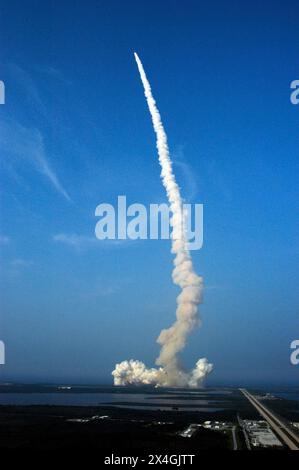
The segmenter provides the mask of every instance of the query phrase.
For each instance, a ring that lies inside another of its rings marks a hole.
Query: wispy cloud
[[[0,245],[8,245],[10,242],[10,237],[4,235],[0,235]]]
[[[104,297],[113,295],[119,293],[120,289],[120,286],[115,283],[107,284],[102,283],[98,285],[91,294],[91,296],[100,297]]]
[[[16,160],[15,164],[21,163],[18,160],[27,162],[34,166],[37,171],[45,176],[55,189],[61,194],[70,202],[71,200],[70,196],[61,183],[57,175],[51,167],[46,154],[43,136],[38,129],[32,128],[27,128],[12,120],[1,120],[1,124],[0,147],[2,152],[14,156]]]
[[[101,279],[97,279],[93,282],[89,284],[83,293],[79,293],[79,296],[84,299],[88,299],[112,296],[116,295],[120,295],[122,291],[126,292],[129,286],[132,282],[131,278],[125,277],[120,278],[122,279],[117,279],[113,277],[113,279],[107,279],[105,278]]]
[[[126,245],[129,246],[137,242],[134,240],[127,239],[123,240],[113,239],[98,240],[95,236],[81,235],[73,233],[61,233],[53,235],[52,240],[55,242],[64,244],[68,246],[79,250],[89,248],[95,246],[103,248],[114,248]]]
[[[10,263],[10,266],[14,268],[26,268],[33,265],[33,263],[31,260],[27,260],[22,258],[15,258],[17,259],[13,259]]]
[[[194,172],[191,166],[186,160],[184,154],[184,149],[181,144],[173,153],[173,161],[174,165],[178,167],[186,181],[185,187],[187,188],[187,193],[183,195],[186,202],[191,202],[196,196],[198,192],[198,188],[196,180],[194,174]]]
[[[205,291],[212,290],[221,290],[226,288],[225,286],[221,285],[213,284],[215,285],[211,284],[212,285],[206,284],[208,285],[204,285],[204,289]]]
[[[62,71],[50,65],[37,65],[35,68],[36,71],[45,76],[48,78],[51,78],[55,80],[64,83],[65,85],[69,85],[73,82],[67,78],[65,76],[62,72]]]
[[[14,63],[8,63],[8,70],[18,88],[20,89],[25,98],[29,103],[34,105],[35,109],[36,109],[45,116],[47,116],[47,112],[40,95],[38,88],[35,83],[31,76],[25,69]]]
[[[34,264],[31,260],[20,258],[15,258],[9,262],[9,266],[8,273],[10,277],[15,278],[13,277],[17,277],[20,275]]]
[[[77,248],[81,248],[92,245],[98,240],[94,237],[83,235],[71,234],[61,233],[59,234],[55,234],[53,237],[53,241],[58,242]]]

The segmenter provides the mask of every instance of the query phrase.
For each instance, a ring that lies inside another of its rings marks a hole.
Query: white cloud
[[[47,158],[45,149],[43,136],[38,129],[32,128],[27,128],[12,120],[1,120],[1,126],[0,147],[3,153],[6,153],[14,156],[15,160],[14,164],[16,165],[24,161],[30,163],[39,173],[43,174],[57,191],[61,194],[70,202],[71,198],[61,183],[58,177],[52,168]]]
[[[70,246],[77,248],[81,248],[94,243],[98,240],[94,237],[82,235],[61,233],[53,236],[53,241],[63,243]]]

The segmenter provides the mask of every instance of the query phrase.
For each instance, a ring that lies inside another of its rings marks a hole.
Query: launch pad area
[[[95,387],[37,386],[0,385],[0,449],[70,449],[95,450],[101,455],[187,455],[194,455],[203,450],[219,449],[224,450],[288,450],[285,444],[243,393],[237,389],[170,390],[160,390],[144,388]],[[277,398],[274,393],[265,397],[268,407],[288,421],[293,432],[298,436],[299,408],[299,401]],[[92,395],[95,403],[101,395],[111,401],[94,405],[75,406],[71,404],[75,400],[87,401]],[[38,401],[39,394],[39,404],[24,404],[24,397],[32,403]],[[54,402],[67,403],[59,406]]]

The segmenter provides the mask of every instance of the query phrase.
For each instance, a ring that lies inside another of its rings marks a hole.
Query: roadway
[[[264,405],[255,397],[249,393],[246,389],[239,389],[244,395],[257,410],[263,418],[267,421],[269,425],[272,429],[280,438],[283,443],[291,450],[299,450],[299,436],[284,422],[275,414]]]
[[[233,446],[233,450],[238,450],[238,446],[236,434],[236,426],[233,426],[232,430]]]

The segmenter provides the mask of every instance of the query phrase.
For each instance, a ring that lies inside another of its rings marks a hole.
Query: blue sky
[[[205,280],[204,304],[200,307],[203,327],[193,334],[183,356],[186,365],[192,368],[198,357],[206,356],[216,367],[207,383],[285,383],[298,381],[299,366],[290,366],[290,342],[299,337],[298,300],[298,173],[299,107],[290,104],[290,82],[299,78],[298,2],[294,1],[236,2],[166,1],[162,2],[138,1],[40,2],[2,1],[1,12],[1,78],[6,84],[6,104],[0,107],[1,191],[1,300],[0,337],[6,344],[6,364],[0,371],[3,379],[108,382],[115,363],[127,358],[139,359],[152,366],[159,352],[155,340],[161,330],[174,320],[176,289],[171,282],[172,258],[168,241],[141,241],[116,244],[95,241],[95,207],[102,202],[115,203],[118,195],[126,195],[129,203],[140,202],[145,204],[167,202],[160,179],[153,131],[133,55],[135,50],[139,53],[151,82],[168,136],[176,175],[186,201],[204,203],[204,247],[193,253],[195,267]]]

